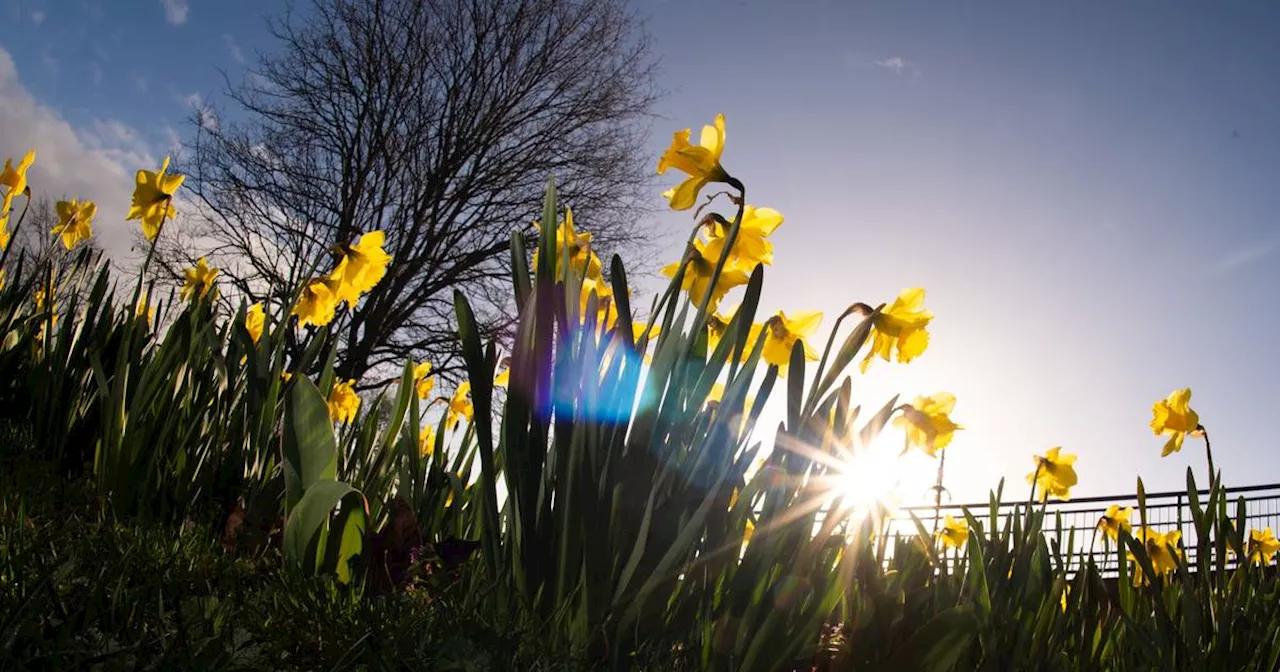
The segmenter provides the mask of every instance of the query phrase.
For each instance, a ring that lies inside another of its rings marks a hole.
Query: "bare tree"
[[[444,369],[456,364],[451,288],[462,287],[483,302],[477,308],[491,333],[508,322],[510,231],[518,228],[531,237],[545,180],[553,175],[576,217],[594,232],[600,250],[647,240],[635,208],[653,170],[641,153],[650,106],[655,98],[650,53],[643,29],[621,0],[312,0],[302,13],[292,6],[268,26],[281,48],[260,59],[241,84],[228,84],[229,114],[201,112],[184,171],[199,203],[198,225],[160,255],[171,270],[203,253],[224,270],[224,279],[249,300],[280,300],[310,273],[313,264],[339,246],[370,230],[384,230],[393,260],[386,276],[355,311],[343,314],[330,330],[339,345],[339,374],[352,377],[407,357],[427,355]]]

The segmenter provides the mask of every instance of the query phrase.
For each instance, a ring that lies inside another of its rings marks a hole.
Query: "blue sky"
[[[1280,230],[1274,218],[1280,207],[1280,78],[1280,5],[1163,3],[683,2],[657,0],[636,5],[651,29],[665,90],[651,144],[655,159],[676,129],[708,123],[720,111],[729,119],[725,167],[747,183],[751,203],[779,209],[788,219],[776,236],[776,264],[766,272],[765,308],[839,313],[848,303],[889,301],[902,287],[925,286],[935,318],[929,352],[908,367],[880,362],[854,386],[857,399],[876,408],[896,390],[908,396],[948,389],[960,398],[954,417],[966,427],[949,450],[948,485],[960,501],[980,498],[1003,475],[1019,494],[1033,454],[1056,445],[1079,455],[1080,495],[1130,491],[1141,473],[1149,491],[1182,488],[1188,464],[1203,478],[1203,445],[1193,439],[1183,453],[1160,459],[1161,440],[1149,430],[1151,404],[1177,387],[1189,386],[1229,485],[1280,481],[1269,420],[1280,362],[1266,335],[1280,329]],[[101,201],[101,234],[120,247],[128,229],[108,216],[127,203],[131,171],[143,160],[157,162],[177,138],[188,133],[192,107],[217,101],[222,68],[235,77],[255,49],[270,49],[258,3],[164,0],[0,0],[6,24],[0,43],[14,65],[0,64],[0,154],[18,155],[33,143],[41,152],[31,176]],[[676,258],[689,218],[665,212],[651,221],[667,239],[663,258]]]

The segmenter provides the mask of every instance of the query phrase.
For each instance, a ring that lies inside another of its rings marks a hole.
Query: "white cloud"
[[[133,186],[133,175],[137,168],[158,166],[158,162],[134,130],[119,121],[98,119],[89,128],[77,129],[65,120],[57,110],[42,104],[23,86],[10,54],[0,46],[0,154],[19,157],[29,149],[36,149],[36,161],[28,173],[33,192],[54,198],[75,197],[94,200],[99,205],[99,214],[94,223],[95,237],[109,255],[119,261],[128,257],[136,223],[125,223]]]
[[[899,56],[894,56],[889,58],[874,61],[875,65],[893,72],[896,74],[903,74],[904,72],[917,73],[919,70],[915,64]]]
[[[182,103],[188,107],[197,110],[203,108],[203,100],[201,95],[198,91],[193,93],[182,96]]]
[[[241,64],[245,63],[246,59],[243,51],[236,41],[234,36],[228,33],[223,35],[224,44],[229,54],[234,61]]]
[[[29,16],[31,21],[37,26],[41,25],[46,17],[45,13],[40,10],[32,10]]]
[[[161,0],[164,7],[166,20],[172,25],[176,26],[180,26],[186,23],[190,7],[188,0]]]

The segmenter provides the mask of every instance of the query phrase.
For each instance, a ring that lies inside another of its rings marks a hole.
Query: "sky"
[[[775,236],[775,264],[767,269],[761,310],[822,310],[831,320],[852,302],[885,303],[906,287],[924,287],[933,318],[929,351],[908,366],[880,361],[854,380],[854,399],[875,410],[891,397],[950,391],[959,399],[953,418],[965,426],[948,449],[947,485],[956,501],[980,500],[1004,476],[1009,497],[1024,497],[1033,455],[1056,445],[1079,456],[1077,496],[1131,492],[1139,474],[1150,492],[1184,488],[1188,466],[1205,482],[1203,443],[1192,438],[1182,453],[1160,458],[1161,439],[1149,429],[1152,403],[1188,385],[1228,486],[1280,482],[1270,417],[1280,371],[1280,352],[1266,341],[1280,326],[1280,228],[1278,224],[1280,163],[1280,4],[1127,2],[1018,3],[651,1],[635,3],[652,36],[663,96],[650,143],[655,162],[674,131],[727,115],[726,169],[746,183],[751,204],[779,209],[787,219]],[[237,80],[257,52],[273,49],[261,19],[267,5],[240,0],[0,0],[0,156],[38,148],[31,184],[98,200],[97,233],[109,251],[128,251],[131,228],[123,222],[134,169],[153,166],[191,131],[194,112],[219,100],[224,73]],[[675,260],[692,221],[687,213],[661,213],[645,220],[665,241],[657,256]],[[934,463],[917,455],[909,479],[931,483]],[[653,196],[674,182],[659,179]]]

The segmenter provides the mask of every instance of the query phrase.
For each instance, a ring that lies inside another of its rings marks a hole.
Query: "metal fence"
[[[1097,523],[1109,506],[1133,507],[1132,523],[1136,529],[1140,522],[1136,495],[1116,495],[1074,499],[1067,502],[1051,502],[1047,504],[1044,531],[1051,548],[1057,548],[1068,560],[1068,572],[1075,572],[1086,560],[1091,549],[1094,553],[1094,561],[1105,575],[1117,572],[1118,557],[1112,544],[1110,553],[1104,554],[1105,544]],[[1175,529],[1180,530],[1188,562],[1195,563],[1197,540],[1187,490],[1146,494],[1146,524],[1164,534]],[[1245,530],[1269,528],[1280,529],[1280,484],[1226,488],[1227,512],[1234,522],[1237,517],[1238,502],[1242,497],[1245,507]],[[918,531],[909,513],[914,513],[930,533],[934,528],[935,506],[915,506],[903,509],[889,522],[888,533],[892,539],[918,536]],[[965,508],[986,527],[990,526],[990,505],[986,503],[944,505],[936,511],[941,519],[948,515],[961,519]],[[996,524],[1003,530],[1009,515],[1026,515],[1025,502],[999,504],[996,513]],[[1199,502],[1203,507],[1208,498],[1208,490],[1199,491]]]

